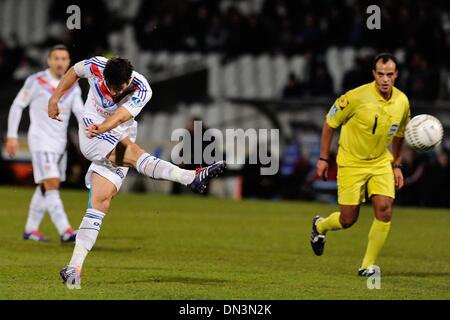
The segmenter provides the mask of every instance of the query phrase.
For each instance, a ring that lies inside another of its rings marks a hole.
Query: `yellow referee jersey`
[[[388,148],[394,136],[403,137],[405,128],[410,118],[410,111],[409,102],[407,96],[397,88],[393,87],[392,97],[388,100],[385,100],[376,88],[375,81],[350,90],[340,97],[339,97],[330,109],[326,117],[327,124],[333,128],[342,126],[339,141],[339,146],[337,158],[337,163],[341,166],[364,167],[368,165],[385,165],[390,163],[394,159]]]

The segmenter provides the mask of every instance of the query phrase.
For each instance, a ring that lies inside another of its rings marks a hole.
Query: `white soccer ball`
[[[409,146],[413,149],[419,151],[428,151],[433,149],[439,145],[442,141],[443,137],[443,127],[440,121],[435,117],[427,114],[423,114],[413,117],[409,122],[406,127],[405,134],[405,139]]]

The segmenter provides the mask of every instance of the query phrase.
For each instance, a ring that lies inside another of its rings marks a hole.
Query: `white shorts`
[[[86,126],[94,122],[88,118],[83,118],[83,123],[80,123],[79,128],[79,132],[80,150],[86,158],[92,162],[85,177],[86,188],[91,189],[92,173],[95,172],[112,182],[116,187],[118,192],[127,174],[129,168],[125,167],[115,166],[107,157],[111,151],[115,148],[120,141],[127,137],[133,142],[135,142],[137,134],[137,124],[134,120],[134,124],[125,130],[117,130],[115,129],[94,138],[89,139],[85,133]]]
[[[61,154],[56,152],[41,150],[31,150],[33,172],[34,180],[36,184],[41,184],[45,180],[52,178],[57,178],[61,181],[65,181],[66,179],[67,157],[67,153]]]

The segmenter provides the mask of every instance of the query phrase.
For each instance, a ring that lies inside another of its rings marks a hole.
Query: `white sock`
[[[140,173],[151,178],[156,179],[160,179],[167,180],[180,183],[184,185],[188,185],[194,180],[195,176],[195,171],[182,169],[166,161],[154,157],[147,153],[143,153],[138,159],[136,165],[136,170]]]
[[[38,230],[41,222],[44,216],[46,209],[46,200],[39,186],[37,186],[34,193],[30,203],[28,216],[25,227],[25,232],[29,233],[34,230]]]
[[[104,219],[105,214],[95,209],[88,208],[84,217],[77,232],[75,247],[73,253],[72,258],[69,265],[78,267],[81,269],[85,259],[88,253],[93,247],[95,243],[99,233],[103,217]]]
[[[46,201],[47,205],[47,209],[51,218],[51,219],[59,233],[61,235],[69,228],[71,227],[68,220],[67,216],[65,212],[63,204],[61,200],[60,195],[58,190],[51,190],[45,192]]]

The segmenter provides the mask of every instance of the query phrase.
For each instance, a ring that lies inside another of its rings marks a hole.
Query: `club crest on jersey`
[[[337,101],[337,103],[340,109],[343,110],[349,103],[346,97],[344,96],[346,95],[342,95]]]
[[[104,108],[109,108],[113,106],[114,104],[115,106],[115,102],[107,99],[108,98],[103,97],[102,100],[102,104]]]
[[[393,135],[397,130],[399,126],[398,124],[393,124],[390,128],[389,133],[388,131],[388,135],[389,137]]]

